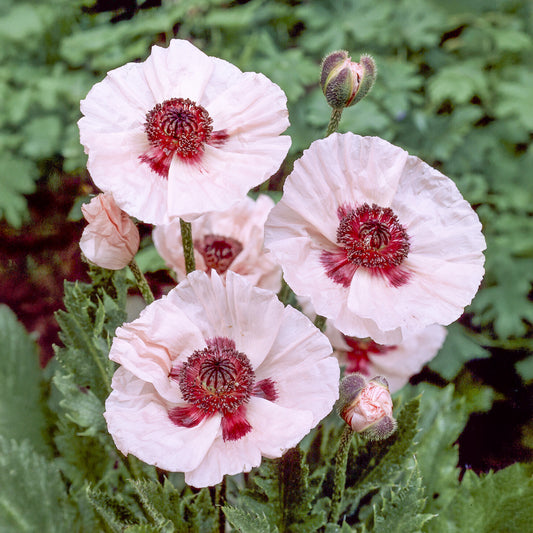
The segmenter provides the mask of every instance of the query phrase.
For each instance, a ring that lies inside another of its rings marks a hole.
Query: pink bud
[[[347,375],[341,382],[340,388],[339,411],[340,415],[353,430],[360,433],[362,437],[372,440],[382,440],[389,437],[396,430],[396,422],[392,415],[393,405],[387,382],[384,377],[378,376],[367,382],[360,373]]]
[[[139,247],[140,239],[138,229],[129,216],[117,206],[110,192],[96,195],[89,203],[82,206],[82,212],[89,225],[84,229],[80,242],[80,247],[85,256],[92,262],[101,267],[113,270],[119,270],[128,265],[135,255]]]

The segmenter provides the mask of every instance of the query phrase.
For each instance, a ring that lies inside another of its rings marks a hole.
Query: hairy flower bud
[[[128,215],[118,207],[110,193],[104,193],[96,196],[89,203],[82,206],[82,212],[89,225],[84,229],[80,242],[80,247],[85,256],[92,262],[101,267],[113,270],[119,270],[128,265],[135,255],[139,247],[140,239],[137,227]]]
[[[387,381],[381,376],[374,377],[367,382],[362,374],[356,373],[347,376],[340,382],[340,396],[338,404],[339,414],[352,429],[360,434],[364,438],[370,440],[384,440],[394,433],[396,429],[396,421],[392,415],[393,406]]]
[[[320,83],[324,94],[329,105],[333,108],[337,109],[351,106],[360,101],[371,89],[375,81],[377,73],[376,65],[372,57],[367,55],[362,55],[359,63],[353,62],[347,51],[336,51],[325,57],[322,63]]]

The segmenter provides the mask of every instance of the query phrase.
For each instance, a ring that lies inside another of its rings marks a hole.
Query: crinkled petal
[[[241,277],[228,270],[225,287],[217,272],[211,271],[210,277],[205,273],[196,271],[192,273],[175,289],[168,296],[177,306],[188,309],[187,316],[201,331],[204,338],[225,337],[234,340],[237,350],[245,354],[255,369],[264,359],[268,353],[283,319],[283,306],[274,293],[254,287]],[[260,314],[250,311],[253,309],[262,309]]]
[[[407,383],[410,377],[418,373],[426,363],[433,359],[442,346],[446,337],[446,329],[442,326],[434,324],[425,328],[420,332],[414,335],[406,336],[403,342],[383,354],[369,354],[370,365],[368,373],[370,377],[378,375],[382,375],[387,379],[391,393],[398,391]]]
[[[124,132],[141,127],[145,120],[146,113],[157,103],[152,94],[142,70],[142,65],[138,63],[129,63],[121,67],[110,71],[104,79],[92,87],[87,96],[79,105],[84,116],[78,122],[81,143],[91,150],[95,134]]]
[[[282,265],[285,279],[297,295],[309,297],[317,313],[332,319],[336,326],[346,334],[361,337],[370,336],[378,342],[388,344],[398,342],[402,337],[433,323],[448,324],[459,317],[464,307],[469,304],[477,290],[483,274],[483,250],[485,246],[478,217],[460,194],[453,182],[417,158],[381,139],[361,137],[349,134],[334,134],[323,140],[316,141],[295,164],[294,170],[285,183],[283,198],[271,211],[265,227],[265,243]],[[364,203],[391,208],[408,235],[410,249],[400,268],[407,276],[394,286],[379,272],[359,266],[349,273],[354,276],[349,287],[329,277],[322,262],[323,252],[337,252],[337,230],[339,226],[339,208],[346,206],[358,207]]]
[[[92,146],[95,149],[90,151],[87,166],[93,180],[101,190],[112,193],[118,205],[131,216],[152,224],[163,224],[169,222],[166,206],[168,191],[167,180],[156,174],[145,164],[140,163],[139,158],[148,147],[143,130],[137,129],[125,133],[103,134],[94,139]]]
[[[206,213],[192,222],[192,232],[195,243],[201,243],[206,236],[213,235],[234,239],[243,247],[231,264],[229,269],[245,277],[252,285],[278,292],[281,286],[281,269],[274,259],[273,255],[268,253],[263,249],[264,231],[264,224],[268,215],[274,204],[273,200],[265,195],[259,195],[256,201],[246,197],[229,210]],[[179,218],[167,224],[158,226],[153,230],[153,238],[156,248],[168,266],[176,272],[178,280],[185,279],[186,273]],[[203,257],[195,245],[194,250],[196,269],[206,271],[207,267]],[[225,279],[225,272],[221,275]]]
[[[190,221],[205,212],[228,209],[245,196],[249,190],[267,179],[278,170],[290,146],[290,138],[278,136],[288,125],[286,99],[280,88],[261,75],[252,73],[243,74],[238,68],[223,60],[207,56],[187,41],[173,39],[166,49],[155,46],[145,63],[132,63],[113,71],[101,82],[96,84],[82,103],[83,118],[79,122],[81,141],[89,157],[88,167],[95,184],[104,191],[113,193],[118,204],[124,211],[144,222],[155,224],[167,224],[171,217],[180,217]],[[146,116],[156,105],[173,98],[191,99],[209,112],[213,104],[215,132],[222,130],[230,137],[216,147],[206,144],[197,161],[185,163],[174,154],[168,175],[161,176],[152,170],[147,162],[140,159],[150,148],[145,130]]]
[[[216,439],[198,468],[185,472],[185,482],[193,486],[198,487],[210,486],[221,482],[224,475],[232,475],[242,472],[249,472],[252,468],[260,465],[262,455],[269,458],[276,458],[281,456],[285,451],[294,446],[308,433],[313,426],[313,417],[310,411],[291,409],[281,406],[264,399],[252,397],[247,407],[247,419],[253,429],[244,437],[235,441],[223,441],[221,437]]]
[[[286,136],[278,136],[261,143],[250,143],[240,146],[238,151],[232,149],[233,143],[228,142],[221,149],[206,145],[200,162],[191,164],[174,157],[170,167],[168,181],[168,211],[170,217],[178,216],[190,222],[207,211],[220,211],[230,208],[245,197],[250,189],[262,183],[277,171],[290,146],[290,138]]]
[[[289,126],[287,106],[287,98],[281,89],[262,74],[248,72],[243,74],[240,81],[228,87],[209,103],[209,112],[214,121],[215,130],[225,130],[230,136],[235,146],[235,152],[245,142],[268,140],[273,136],[283,133]]]
[[[220,431],[220,415],[215,415],[202,421],[193,428],[181,428],[172,423],[168,416],[168,408],[151,385],[139,379],[124,368],[119,368],[115,373],[112,384],[113,391],[106,401],[106,410],[104,414],[109,430],[117,447],[124,455],[132,454],[147,463],[169,471],[187,471],[198,467],[203,462],[204,458]]]
[[[302,409],[302,405],[313,412],[313,426],[329,413],[338,397],[339,367],[337,360],[329,355],[333,352],[328,340],[311,322],[306,316],[291,307],[286,307],[284,311],[284,319],[268,356],[256,371],[257,380],[270,379],[274,382],[278,396],[276,403],[285,407]]]
[[[152,384],[161,396],[170,401],[175,401],[181,397],[177,383],[169,378],[171,368],[183,361],[196,350],[205,348],[205,340],[201,331],[182,309],[178,308],[169,297],[164,297],[145,308],[138,319],[121,327],[117,328],[115,337],[109,356],[112,360],[122,365],[139,378]]]

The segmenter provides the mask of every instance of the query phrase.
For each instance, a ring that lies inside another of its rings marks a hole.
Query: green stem
[[[328,125],[326,133],[326,137],[333,133],[337,131],[339,124],[344,108],[333,108],[332,111],[331,117]]]
[[[154,300],[154,297],[146,279],[144,275],[136,263],[135,259],[131,259],[133,260],[128,265],[133,275],[143,298],[147,304],[151,304]]]
[[[335,460],[334,487],[331,504],[329,522],[337,523],[339,519],[339,512],[346,481],[346,469],[348,454],[354,433],[350,426],[346,426],[341,436]]]
[[[270,179],[268,179],[262,183],[259,187],[259,192],[265,192],[269,190],[270,183]]]
[[[224,477],[221,483],[216,486],[215,491],[215,505],[217,514],[218,530],[219,533],[225,533],[225,516],[223,510],[223,508],[226,502],[226,478]]]
[[[288,284],[286,282],[284,278],[282,278],[282,282],[280,291],[278,293],[278,298],[282,303],[286,305],[289,301],[291,296],[292,291]]]
[[[326,322],[326,318],[324,316],[318,315],[315,317],[314,324],[320,331],[324,331]]]
[[[191,223],[185,221],[180,218],[180,226],[183,246],[185,262],[186,273],[188,274],[192,272],[196,269],[195,263],[194,250],[192,235]]]

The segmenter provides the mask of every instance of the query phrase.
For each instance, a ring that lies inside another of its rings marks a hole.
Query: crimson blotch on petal
[[[113,378],[112,391],[106,402],[105,416],[109,430],[118,448],[164,470],[185,472],[185,481],[196,487],[210,486],[220,482],[224,476],[245,472],[260,464],[261,457],[276,458],[295,445],[331,410],[338,396],[339,364],[331,354],[330,342],[302,313],[282,304],[274,293],[254,287],[242,277],[230,271],[226,273],[225,284],[215,270],[209,274],[195,270],[166,296],[146,307],[138,319],[117,329],[109,357],[120,365]]]
[[[286,97],[282,90],[262,74],[243,72],[228,62],[205,54],[185,40],[172,39],[167,49],[154,46],[147,60],[140,63],[130,63],[109,72],[101,82],[95,84],[81,104],[82,117],[78,123],[81,141],[88,156],[88,169],[95,184],[105,192],[112,192],[118,205],[129,214],[144,222],[155,224],[165,224],[178,217],[190,222],[203,213],[228,209],[246,196],[250,189],[262,183],[278,170],[290,146],[290,137],[281,135],[289,125]]]
[[[478,217],[451,180],[416,157],[380,138],[334,133],[328,137],[314,142],[295,163],[294,169],[285,182],[283,197],[270,213],[265,226],[265,244],[282,266],[285,279],[298,297],[309,298],[316,313],[330,319],[333,325],[347,336],[362,338],[370,337],[379,344],[393,345],[433,324],[448,325],[459,317],[477,292],[483,273],[485,242]]]

